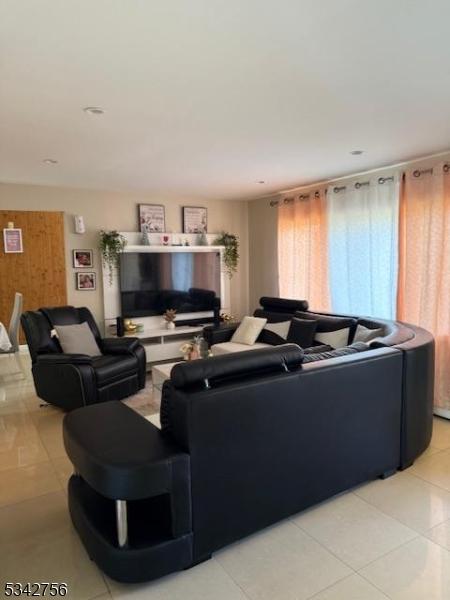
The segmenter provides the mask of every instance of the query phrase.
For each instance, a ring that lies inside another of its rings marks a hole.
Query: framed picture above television
[[[207,209],[203,207],[183,207],[183,233],[190,234],[207,233]]]
[[[165,218],[165,209],[163,205],[149,204],[138,204],[139,225],[139,229],[141,232],[156,233],[161,233],[166,231]]]

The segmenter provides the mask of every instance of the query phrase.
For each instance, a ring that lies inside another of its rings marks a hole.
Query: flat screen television
[[[220,253],[216,251],[198,252],[169,252],[125,252],[120,255],[120,288],[122,316],[126,318],[161,315],[168,309],[176,309],[178,313],[189,313],[211,311],[219,305],[221,276],[220,269]]]

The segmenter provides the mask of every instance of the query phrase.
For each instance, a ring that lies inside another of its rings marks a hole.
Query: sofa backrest
[[[39,311],[25,311],[21,317],[21,324],[24,331],[32,361],[34,362],[38,354],[43,354],[61,352],[61,348],[57,339],[51,336],[51,327],[45,315]]]
[[[47,319],[51,329],[56,325],[72,325],[87,322],[98,343],[102,339],[99,330],[90,310],[86,307],[61,306],[59,307],[45,307],[38,309]]]
[[[171,381],[175,388],[182,389],[214,387],[241,376],[249,377],[257,375],[290,371],[300,368],[303,358],[303,350],[295,344],[285,344],[271,348],[263,348],[243,353],[232,353],[225,355],[212,357],[207,360],[192,361],[179,363],[174,366],[171,373]]]
[[[283,322],[293,317],[296,311],[308,309],[308,302],[305,300],[286,299],[273,297],[261,297],[259,301],[261,308],[256,309],[253,316],[258,317],[267,318],[268,322]]]
[[[161,412],[163,431],[191,455],[191,475],[196,556],[223,546],[340,491],[398,466],[400,457],[400,426],[402,371],[402,354],[394,349],[386,348],[305,365],[295,371],[264,373],[250,377],[243,375],[208,389],[177,387],[170,380],[164,384]]]

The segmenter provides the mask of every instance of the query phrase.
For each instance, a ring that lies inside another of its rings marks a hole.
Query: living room
[[[0,104],[0,223],[3,230],[0,269],[0,596],[65,596],[79,600],[133,598],[259,600],[419,600],[450,599],[450,127],[446,118],[450,89],[443,64],[449,53],[448,2],[331,2],[193,2],[185,5],[155,1],[58,3],[53,0],[0,0],[1,81]]]

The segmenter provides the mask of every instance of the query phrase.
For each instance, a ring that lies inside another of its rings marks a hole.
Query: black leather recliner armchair
[[[37,311],[29,311],[22,314],[21,322],[27,341],[32,361],[32,373],[38,397],[49,403],[68,410],[100,402],[122,399],[145,387],[146,367],[145,351],[137,338],[102,338],[96,323],[89,309],[85,307],[77,308],[70,306],[51,308],[41,308]],[[64,354],[56,337],[52,336],[51,332],[55,325],[69,325],[87,322],[103,355],[93,357],[81,354]]]

